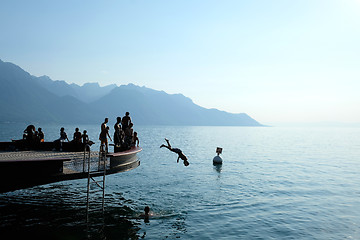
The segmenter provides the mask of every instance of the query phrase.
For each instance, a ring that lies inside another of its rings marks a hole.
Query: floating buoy
[[[219,147],[218,146],[216,150],[217,156],[216,155],[213,159],[213,164],[216,165],[222,164],[223,161],[221,157],[219,156],[222,152],[222,148]]]
[[[222,164],[222,158],[219,156],[215,156],[213,159],[213,164]]]

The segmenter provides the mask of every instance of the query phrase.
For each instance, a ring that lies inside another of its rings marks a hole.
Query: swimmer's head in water
[[[149,206],[147,206],[144,208],[145,214],[149,214],[150,209]]]
[[[189,165],[189,162],[186,160],[184,160],[184,165],[187,166]]]

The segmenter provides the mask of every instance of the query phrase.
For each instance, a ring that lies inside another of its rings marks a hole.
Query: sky
[[[47,75],[54,80],[63,80],[81,85],[87,82],[97,82],[101,85],[115,84],[119,85],[131,83],[171,93],[180,93],[192,99],[196,104],[208,108],[215,108],[234,113],[246,113],[261,123],[304,122],[360,122],[360,0],[169,0],[131,0],[103,1],[55,0],[51,1],[3,0],[0,5],[0,59],[18,65],[31,74],[37,76]]]

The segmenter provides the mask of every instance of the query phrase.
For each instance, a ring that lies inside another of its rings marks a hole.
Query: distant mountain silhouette
[[[117,87],[115,84],[109,85],[104,87],[100,87],[98,83],[86,83],[82,86],[75,84],[69,84],[64,81],[58,81],[60,80],[55,81],[51,80],[48,76],[34,77],[33,78],[36,82],[49,91],[58,96],[71,96],[76,98],[86,103],[89,103],[95,101],[109,93],[113,89]]]
[[[160,124],[161,125],[236,125],[257,126],[260,124],[244,113],[240,114],[232,114],[214,109],[206,109],[195,104],[191,99],[186,97],[181,94],[168,94],[162,91],[158,91],[144,87],[140,87],[132,84],[127,85],[123,85],[113,90],[107,95],[95,102],[94,103],[94,107],[99,108],[106,105],[108,109],[118,109],[120,113],[125,113],[125,111],[131,111],[131,115],[136,116],[136,121],[152,125]],[[109,117],[116,119],[116,111],[110,111]]]
[[[73,97],[69,96],[59,97],[49,91],[35,81],[33,76],[23,70],[19,67],[11,63],[5,63],[0,60],[0,82],[1,86],[0,103],[0,121],[4,122],[5,121],[20,122],[25,121],[48,122],[66,122],[79,121],[85,123],[87,123],[77,116],[81,115],[85,118],[89,118],[92,117],[90,106]]]
[[[2,93],[0,95],[0,122],[34,122],[45,123],[49,122],[64,123],[100,123],[106,116],[115,121],[117,116],[122,117],[126,111],[130,112],[133,120],[136,124],[147,125],[221,125],[244,126],[263,126],[244,113],[233,114],[215,109],[207,109],[194,104],[192,100],[180,94],[168,94],[163,91],[159,91],[144,87],[140,87],[132,84],[117,86],[115,84],[102,87],[97,83],[88,83],[81,86],[74,84],[68,84],[64,81],[53,81],[48,76],[34,77],[19,67],[11,63],[0,61],[0,81]]]

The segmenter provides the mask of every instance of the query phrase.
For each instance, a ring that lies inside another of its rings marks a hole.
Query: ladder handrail
[[[90,146],[89,147],[89,151],[88,155],[87,156],[86,154],[87,147],[85,147],[84,154],[84,165],[83,169],[85,169],[85,163],[86,155],[87,157],[88,163],[88,167],[87,174],[88,172],[87,191],[87,210],[86,219],[88,223],[89,221],[89,214],[90,200],[89,202],[90,194],[90,185],[93,181],[102,191],[102,210],[104,213],[105,200],[104,202],[105,196],[105,181],[106,171],[107,153],[106,149],[104,150],[103,146],[100,146],[99,157],[98,164],[98,168],[96,172],[101,172],[103,173],[102,178],[103,176],[103,179],[98,181],[94,179],[91,175],[92,174],[91,167],[90,168],[91,163]],[[100,168],[101,164],[103,165],[103,169]],[[102,182],[102,186],[98,183]]]
[[[87,157],[89,162],[89,160],[91,155],[91,151],[90,149],[91,145],[87,144],[85,144],[84,151],[83,166],[83,172],[85,172],[85,163]],[[88,152],[88,155],[85,154]]]

